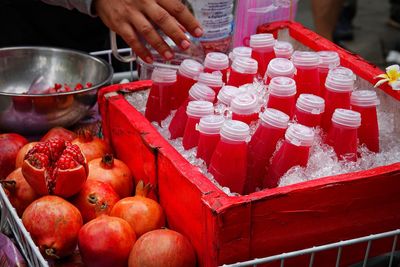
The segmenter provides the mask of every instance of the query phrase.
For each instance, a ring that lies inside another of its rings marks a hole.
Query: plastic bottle
[[[185,150],[187,150],[197,146],[199,137],[199,133],[196,129],[196,126],[199,122],[201,118],[208,115],[212,115],[214,112],[214,108],[212,102],[204,101],[189,101],[186,111],[188,117],[186,123],[182,143]]]
[[[362,121],[361,125],[358,129],[358,137],[361,144],[365,144],[370,151],[378,153],[380,149],[379,148],[379,130],[378,123],[376,106],[379,105],[379,100],[375,91],[369,90],[359,90],[353,92],[351,96],[351,109],[360,113]]]
[[[277,142],[283,137],[288,126],[289,116],[279,110],[268,108],[260,115],[260,124],[252,137],[248,147],[248,157],[247,176],[245,193],[251,193],[255,191],[257,187],[261,189],[263,181],[266,174],[266,170],[268,169],[272,155],[275,151]]]
[[[236,57],[242,57],[251,58],[252,50],[250,47],[240,46],[241,47],[237,47],[233,48],[232,52],[229,53],[229,59],[230,59],[232,63]]]
[[[269,86],[269,95],[267,103],[267,108],[273,108],[281,111],[287,114],[292,119],[296,100],[296,84],[294,80],[290,78],[286,77],[276,77],[271,79]]]
[[[332,119],[332,124],[328,133],[326,142],[328,145],[332,145],[339,159],[342,160],[357,161],[357,130],[361,124],[361,116],[359,112],[354,111],[347,109],[343,109],[337,108],[333,114]]]
[[[174,92],[172,96],[171,105],[171,109],[176,109],[187,99],[189,90],[197,81],[199,74],[204,71],[203,65],[196,61],[191,59],[184,59],[180,65],[177,74],[177,80]]]
[[[230,120],[226,120],[223,125],[220,131],[220,140],[211,158],[209,169],[209,172],[213,175],[215,180],[222,186],[230,188],[231,192],[235,192],[240,194],[244,194],[244,186],[246,177],[247,163],[247,143],[250,138],[250,130],[248,125],[240,121]]]
[[[291,124],[288,128],[285,134],[285,139],[281,147],[277,151],[273,157],[271,163],[264,180],[264,186],[268,188],[272,188],[277,187],[280,179],[289,169],[295,166],[300,166],[305,167],[308,162],[310,154],[310,149],[314,140],[314,133],[313,129],[303,125],[299,124]]]
[[[230,76],[228,81],[228,85],[230,85],[238,87],[245,84],[252,83],[253,83],[253,81],[256,76],[258,69],[258,62],[255,60],[251,58],[237,57],[233,62],[231,68]]]
[[[221,72],[223,82],[226,83],[227,81],[227,72],[229,68],[229,60],[228,56],[222,53],[216,52],[211,52],[206,55],[204,62],[204,72],[210,73],[217,72]]]
[[[171,140],[183,136],[186,124],[187,118],[186,110],[188,105],[189,101],[200,100],[208,101],[213,102],[215,98],[215,92],[209,87],[201,83],[195,83],[191,88],[188,95],[187,99],[183,102],[176,112],[172,119],[168,129],[171,135]]]
[[[275,77],[285,77],[294,78],[294,77],[296,70],[293,64],[290,60],[283,58],[275,58],[270,61],[270,62],[267,68],[266,75],[266,84],[269,84],[270,80]]]
[[[214,90],[215,94],[216,95],[217,95],[224,84],[222,78],[222,76],[218,73],[200,73],[198,78],[198,82],[202,83],[208,86]]]
[[[176,86],[177,75],[175,70],[163,68],[155,68],[152,73],[151,78],[153,82],[146,105],[145,116],[150,122],[155,121],[159,123],[166,118],[169,114],[171,110],[171,94],[174,90],[175,84]]]
[[[270,61],[275,58],[275,54],[274,50],[275,40],[272,34],[268,33],[264,33],[260,34],[255,34],[250,36],[250,46],[252,49],[252,58],[258,61],[258,72],[262,78],[264,77],[267,67]]]
[[[244,90],[239,90],[239,88],[234,86],[226,85],[222,87],[217,96],[217,102],[224,104],[226,107],[230,107],[232,99],[239,94],[244,92]]]
[[[274,46],[274,50],[276,58],[283,58],[290,59],[292,55],[294,50],[292,44],[288,42],[284,41],[276,41]]]
[[[310,94],[301,94],[297,100],[296,105],[294,116],[294,120],[303,125],[310,127],[316,127],[321,125],[322,114],[323,114],[325,107],[325,103],[324,99],[318,96]]]
[[[324,97],[325,93],[325,83],[329,70],[338,67],[340,64],[340,60],[339,55],[337,52],[333,51],[321,51],[317,52],[320,57],[320,63],[318,68],[319,74],[320,85],[319,96]]]
[[[331,124],[332,115],[336,108],[350,109],[350,100],[351,94],[354,88],[354,73],[350,69],[342,67],[338,67],[329,71],[325,84],[326,91],[324,96],[325,102],[325,110],[322,119],[321,125],[325,132],[328,132]]]
[[[320,85],[318,68],[320,59],[319,60],[319,56],[316,52],[300,51],[295,51],[292,56],[292,60],[297,72],[295,76],[296,83],[297,87],[297,98],[300,94],[307,93],[316,95],[320,95],[319,90]]]
[[[231,102],[232,119],[234,120],[238,120],[243,122],[249,124],[254,121],[257,121],[259,116],[259,111],[260,109],[258,97],[254,94],[250,93],[244,93],[236,96]]]
[[[209,116],[202,117],[196,129],[199,131],[199,138],[197,152],[197,157],[203,159],[208,167],[209,166],[212,155],[220,139],[220,130],[225,120],[223,116],[219,115],[207,115]]]

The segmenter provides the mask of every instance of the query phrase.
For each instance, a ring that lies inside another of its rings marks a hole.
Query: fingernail
[[[199,27],[195,29],[194,32],[195,36],[198,37],[202,36],[203,34],[203,29],[202,29]]]
[[[187,40],[183,40],[181,43],[181,48],[185,50],[189,48],[190,46],[190,42]]]
[[[169,51],[165,51],[167,52],[164,52],[164,58],[168,60],[173,58],[173,54]]]
[[[149,56],[148,55],[145,59],[145,62],[149,64],[152,64],[153,63],[153,59]]]

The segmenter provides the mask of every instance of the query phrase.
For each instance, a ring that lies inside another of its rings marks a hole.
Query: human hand
[[[153,26],[154,23],[182,49],[185,50],[190,47],[190,42],[184,33],[184,29],[194,36],[199,37],[204,33],[199,23],[185,6],[178,0],[95,0],[93,5],[98,16],[102,19],[103,23],[113,31],[120,35],[139,57],[149,64],[153,62],[152,56],[150,52],[139,39],[139,35],[143,37],[158,53],[168,60],[174,57],[171,49],[157,32]]]

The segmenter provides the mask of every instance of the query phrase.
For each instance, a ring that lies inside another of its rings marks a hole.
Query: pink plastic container
[[[310,153],[310,148],[312,145],[314,138],[314,133],[313,129],[303,125],[299,124],[290,125],[285,134],[285,140],[282,145],[273,157],[271,164],[267,171],[264,181],[264,186],[268,188],[273,188],[278,186],[281,177],[291,168],[295,166],[307,166],[308,161]]]
[[[199,131],[199,138],[197,150],[197,157],[203,159],[208,167],[209,166],[212,155],[217,145],[220,140],[220,130],[225,120],[224,116],[218,115],[207,115],[209,116],[202,117],[196,129]]]
[[[365,144],[370,151],[378,153],[380,149],[379,148],[379,131],[377,115],[376,106],[379,105],[379,101],[377,95],[375,91],[367,90],[359,90],[353,92],[351,96],[351,109],[360,113],[361,115],[361,125],[358,129],[358,137],[361,144]]]
[[[320,60],[319,56],[316,52],[300,51],[295,51],[292,56],[292,61],[296,68],[297,72],[295,77],[297,88],[297,96],[301,94],[306,93],[317,95],[320,95],[319,90],[320,85],[319,78],[319,73],[318,68]]]
[[[203,65],[196,61],[191,59],[185,59],[179,67],[177,74],[177,80],[175,88],[174,86],[174,91],[171,97],[171,108],[172,110],[176,109],[181,106],[182,103],[187,99],[189,91],[192,85],[196,83],[199,75],[203,70]]]
[[[281,111],[287,114],[292,119],[296,100],[296,84],[294,80],[290,78],[286,77],[276,77],[271,79],[269,86],[269,95],[267,103],[267,108],[273,108]]]
[[[267,68],[265,81],[266,79],[266,84],[269,84],[270,80],[275,77],[285,77],[294,78],[294,77],[296,70],[292,62],[289,60],[285,58],[275,58],[270,61],[270,62]]]
[[[302,94],[298,97],[294,114],[294,120],[298,123],[310,127],[316,127],[321,125],[322,115],[324,111],[325,107],[325,103],[324,99],[318,96],[310,94]]]
[[[170,114],[171,108],[171,95],[175,90],[174,88],[176,84],[177,76],[176,71],[171,69],[161,68],[155,68],[152,74],[151,78],[153,82],[146,105],[145,116],[149,121],[155,121],[159,123],[163,120]]]
[[[227,81],[227,73],[229,66],[229,60],[228,56],[222,53],[218,52],[211,52],[206,55],[204,62],[204,72],[211,73],[217,71],[218,73],[218,71],[222,73],[222,79],[225,84]]]
[[[325,93],[325,83],[329,70],[338,67],[340,64],[340,60],[339,55],[337,52],[333,51],[321,51],[317,52],[320,57],[320,62],[318,70],[319,72],[319,77],[320,85],[319,96],[324,97]]]
[[[229,53],[229,59],[230,59],[232,63],[236,57],[242,57],[251,58],[252,50],[250,47],[240,46],[241,47],[237,47],[233,48],[232,52]]]
[[[359,112],[354,111],[346,109],[337,108],[333,114],[332,119],[332,124],[329,131],[327,136],[326,143],[333,147],[337,155],[340,160],[357,161],[357,130],[361,124],[361,116]]]
[[[172,119],[168,129],[171,135],[171,140],[183,136],[186,124],[187,118],[186,110],[188,105],[189,101],[200,100],[208,101],[213,102],[215,98],[215,92],[209,87],[201,83],[196,83],[190,88],[188,98],[183,102],[176,112]]]
[[[275,54],[274,50],[275,40],[272,34],[266,33],[261,34],[250,35],[250,41],[249,45],[252,49],[252,56],[258,63],[258,72],[261,77],[264,77],[267,67],[270,61],[275,58]]]
[[[258,97],[254,94],[250,93],[244,93],[236,96],[231,102],[232,119],[235,120],[241,121],[247,124],[249,124],[253,122],[258,120],[260,107],[259,105],[259,101]]]
[[[182,143],[185,150],[187,150],[197,146],[199,138],[199,133],[196,129],[196,126],[199,122],[201,118],[208,115],[212,115],[214,112],[214,108],[212,102],[204,101],[189,101],[186,112],[188,117],[186,123]]]
[[[230,188],[231,192],[235,192],[240,194],[244,194],[244,187],[246,178],[247,162],[247,143],[250,138],[250,130],[248,125],[240,121],[232,120],[226,120],[224,123],[220,131],[221,140],[219,141],[210,161],[209,172],[213,175],[215,180],[222,186]]]
[[[218,73],[200,73],[198,78],[198,82],[202,83],[208,86],[214,90],[216,96],[218,94],[224,83],[223,81],[223,77]]]
[[[294,50],[292,44],[288,42],[284,41],[276,41],[274,46],[274,50],[276,58],[283,58],[290,59],[292,55]]]
[[[233,62],[231,68],[230,76],[228,81],[228,85],[230,85],[238,87],[245,84],[252,83],[257,73],[258,69],[258,62],[255,60],[251,58],[237,57]]]
[[[262,188],[263,180],[266,174],[266,170],[269,166],[272,155],[276,149],[276,145],[279,140],[283,138],[288,125],[289,117],[288,115],[278,110],[270,108],[267,108],[260,116],[260,124],[251,139],[248,146],[248,153],[247,176],[245,189],[245,193],[248,194],[254,192],[258,188]]]

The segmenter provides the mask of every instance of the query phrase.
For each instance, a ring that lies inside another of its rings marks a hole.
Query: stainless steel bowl
[[[0,132],[15,132],[25,135],[37,135],[45,132],[55,126],[69,127],[77,122],[87,114],[88,110],[96,104],[98,89],[111,81],[113,73],[112,67],[107,62],[84,53],[72,50],[42,47],[14,47],[0,49]],[[92,82],[92,87],[85,89],[71,92],[48,94],[35,94],[27,93],[28,89],[34,87],[52,85],[56,83],[67,84],[73,86],[78,83],[86,84],[86,82]]]

